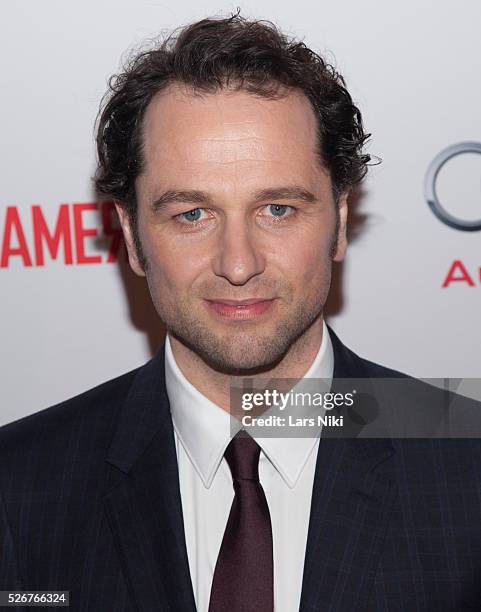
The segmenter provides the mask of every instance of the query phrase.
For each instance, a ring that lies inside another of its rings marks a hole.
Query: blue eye
[[[200,217],[202,209],[201,208],[197,208],[184,213],[180,213],[179,217],[188,221],[198,221]]]
[[[273,211],[274,216],[278,216],[280,217],[284,216],[285,211],[290,207],[286,205],[273,204],[269,204],[271,205],[268,205],[271,210],[272,213]],[[274,212],[272,209],[275,209],[275,214]]]
[[[273,204],[265,205],[269,210],[271,214],[267,215],[268,218],[276,222],[286,221],[292,217],[296,214],[296,208],[292,206],[288,205]]]

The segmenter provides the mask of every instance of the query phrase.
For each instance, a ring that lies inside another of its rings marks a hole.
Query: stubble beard
[[[251,322],[242,321],[223,324],[221,319],[217,325],[209,324],[208,317],[216,316],[205,311],[205,316],[198,315],[195,307],[188,301],[164,304],[154,302],[157,311],[170,334],[192,351],[208,366],[218,372],[232,376],[251,376],[271,370],[285,357],[287,352],[297,343],[302,351],[302,338],[307,332],[321,317],[330,282],[330,268],[318,292],[292,306],[292,301],[279,300],[279,304],[273,304],[277,319],[273,325],[268,319],[269,313],[262,315],[267,322],[256,324],[255,319]]]

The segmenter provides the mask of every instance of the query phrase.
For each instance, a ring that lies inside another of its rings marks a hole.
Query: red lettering
[[[101,263],[101,255],[93,255],[89,256],[85,254],[85,248],[84,241],[85,237],[93,236],[97,236],[98,233],[96,228],[84,228],[83,224],[82,215],[84,211],[93,210],[97,210],[97,203],[78,203],[73,205],[74,224],[75,232],[75,239],[77,259],[77,264]]]
[[[453,282],[466,282],[469,286],[474,287],[475,283],[469,274],[467,270],[461,260],[455,260],[452,264],[442,285],[443,289],[447,287]],[[457,276],[456,273],[460,273]]]
[[[71,238],[69,212],[67,204],[61,204],[59,211],[53,237],[50,233],[48,228],[40,206],[36,205],[32,206],[32,213],[36,266],[44,266],[43,240],[45,240],[48,250],[52,259],[56,259],[59,249],[60,241],[63,240],[64,249],[64,262],[68,265],[73,263]]]
[[[28,267],[32,267],[32,261],[29,253],[27,244],[17,208],[12,206],[13,207],[7,207],[6,212],[4,238],[1,253],[0,264],[0,268],[8,267],[10,257],[15,256],[19,256],[22,258],[24,266]],[[14,248],[11,244],[12,234],[12,230],[15,230],[16,235],[19,246]]]

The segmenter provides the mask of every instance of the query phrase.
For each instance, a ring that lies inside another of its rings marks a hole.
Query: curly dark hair
[[[289,38],[270,22],[247,20],[237,13],[228,18],[204,19],[171,34],[153,49],[141,52],[129,62],[122,73],[111,77],[108,91],[103,99],[97,122],[97,137],[98,165],[95,177],[95,186],[99,194],[110,197],[124,206],[128,213],[137,249],[143,260],[137,226],[135,179],[142,170],[142,128],[145,111],[153,96],[173,82],[187,84],[199,93],[214,93],[225,87],[246,90],[256,95],[271,98],[285,95],[286,88],[294,88],[302,91],[310,101],[317,117],[320,160],[329,171],[335,196],[360,182],[366,174],[370,156],[362,151],[363,145],[370,135],[364,132],[361,114],[346,88],[344,79],[330,64],[300,41]]]

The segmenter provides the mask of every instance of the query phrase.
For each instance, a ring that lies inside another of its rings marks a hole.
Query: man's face
[[[140,265],[134,245],[127,215],[118,207],[129,253],[130,265],[137,274],[146,276],[156,310],[173,336],[217,370],[231,374],[266,369],[281,360],[291,346],[320,320],[330,285],[332,259],[341,260],[345,254],[346,193],[334,202],[329,174],[320,164],[317,149],[316,119],[308,99],[294,90],[279,99],[266,99],[244,91],[227,91],[199,96],[181,85],[173,85],[155,97],[147,109],[144,121],[144,169],[136,182],[139,237],[147,263],[145,271]],[[254,308],[231,308],[217,304],[223,300],[245,301],[255,299],[271,300]],[[339,226],[336,233],[336,205],[339,209]]]

